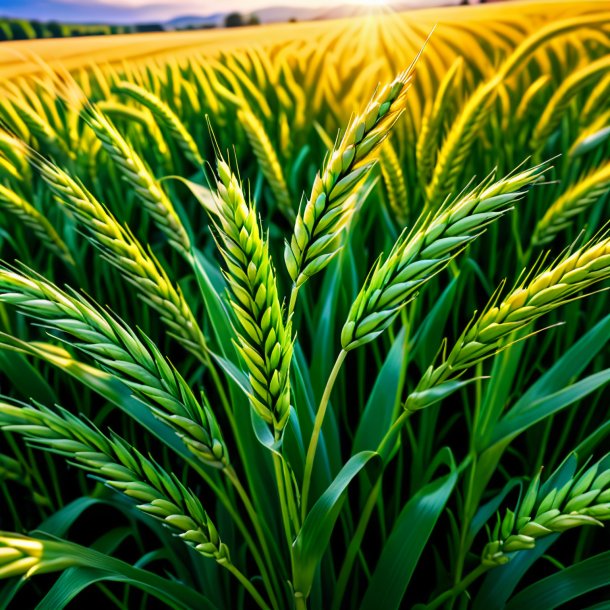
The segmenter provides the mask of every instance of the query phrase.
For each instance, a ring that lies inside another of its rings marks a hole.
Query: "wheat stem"
[[[327,408],[329,404],[331,394],[338,375],[347,355],[347,351],[341,350],[332,369],[326,384],[315,418],[314,425],[307,452],[306,457],[303,480],[301,500],[301,518],[303,521],[307,513],[308,499],[310,489],[312,473],[319,439]]]

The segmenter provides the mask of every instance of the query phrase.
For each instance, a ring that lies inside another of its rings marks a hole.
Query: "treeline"
[[[41,38],[57,38],[102,35],[126,34],[130,33],[164,31],[163,25],[158,24],[116,25],[88,25],[60,23],[55,21],[43,22],[33,20],[0,18],[0,41],[13,40],[25,40]]]
[[[56,21],[43,22],[34,20],[4,18],[0,18],[0,41],[15,40],[26,40],[42,38],[62,38],[84,36],[109,35],[165,31],[167,28],[158,23],[127,25],[88,25],[60,23]],[[246,16],[235,12],[227,14],[223,23],[224,27],[237,27],[251,25],[258,25],[260,21],[256,15]],[[190,24],[176,29],[205,29],[217,27],[213,24]]]

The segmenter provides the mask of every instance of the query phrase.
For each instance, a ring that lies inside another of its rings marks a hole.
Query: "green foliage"
[[[316,609],[371,608],[556,608],[567,600],[581,607],[609,603],[608,536],[601,526],[610,518],[609,317],[610,238],[607,233],[609,176],[608,15],[592,8],[543,3],[473,21],[452,11],[419,56],[427,30],[397,16],[330,25],[308,38],[178,60],[159,58],[45,74],[5,84],[0,109],[0,430],[0,607],[59,609],[103,596],[106,607]]]

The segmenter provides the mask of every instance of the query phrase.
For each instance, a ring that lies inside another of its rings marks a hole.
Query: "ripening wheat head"
[[[568,255],[514,290],[499,304],[491,304],[466,330],[441,364],[435,367],[431,366],[420,381],[415,391],[410,394],[404,406],[410,410],[416,410],[427,406],[436,400],[439,386],[484,359],[495,354],[510,334],[525,328],[541,316],[568,302],[578,293],[601,281],[610,278],[610,238],[604,238]]]
[[[602,522],[610,520],[610,460],[608,456],[569,480],[562,486],[553,488],[547,493],[540,493],[540,472],[532,481],[523,498],[514,511],[507,510],[505,516],[492,533],[492,541],[485,546],[482,555],[482,564],[492,567],[505,564],[511,559],[510,553],[534,548],[538,539],[584,525],[602,525]]]
[[[356,191],[375,163],[377,152],[406,106],[406,95],[412,76],[412,67],[397,77],[391,84],[384,86],[369,103],[363,112],[352,120],[345,134],[331,153],[323,172],[316,177],[311,193],[305,205],[298,214],[290,243],[285,247],[285,262],[295,286],[300,286],[310,277],[324,268],[339,251],[342,231],[347,225],[354,211]]]
[[[191,247],[190,239],[172,203],[159,183],[133,148],[123,137],[108,118],[96,107],[90,105],[83,111],[88,123],[110,157],[116,164],[119,170],[127,182],[131,186],[157,226],[166,236],[170,244],[185,256],[189,254]]]
[[[172,335],[190,351],[203,361],[207,358],[208,350],[205,338],[194,316],[179,287],[175,287],[153,254],[145,251],[142,245],[128,229],[121,226],[114,216],[80,183],[58,166],[43,159],[37,159],[35,162],[44,180],[52,190],[59,202],[70,210],[84,229],[89,240],[102,254],[107,261],[119,270],[124,277],[137,289],[142,299],[158,312]]]

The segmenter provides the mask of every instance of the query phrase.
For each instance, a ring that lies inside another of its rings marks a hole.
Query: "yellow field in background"
[[[320,21],[228,29],[89,37],[0,42],[0,80],[37,72],[41,68],[35,57],[52,66],[59,65],[71,70],[93,63],[113,63],[155,57],[176,58],[198,53],[213,55],[254,45],[267,46],[295,40],[309,40],[327,35],[340,28],[372,29],[383,28],[386,22],[395,26],[396,14],[383,16],[358,17],[340,20]],[[401,14],[401,22],[405,31],[412,30],[418,40],[437,26],[437,33],[452,42],[448,30],[476,28],[481,22],[510,20],[515,17],[528,21],[532,30],[548,21],[608,9],[609,5],[603,0],[576,1],[536,0],[474,6],[469,8],[455,7],[424,9]],[[468,45],[468,39],[461,39],[459,45]]]

